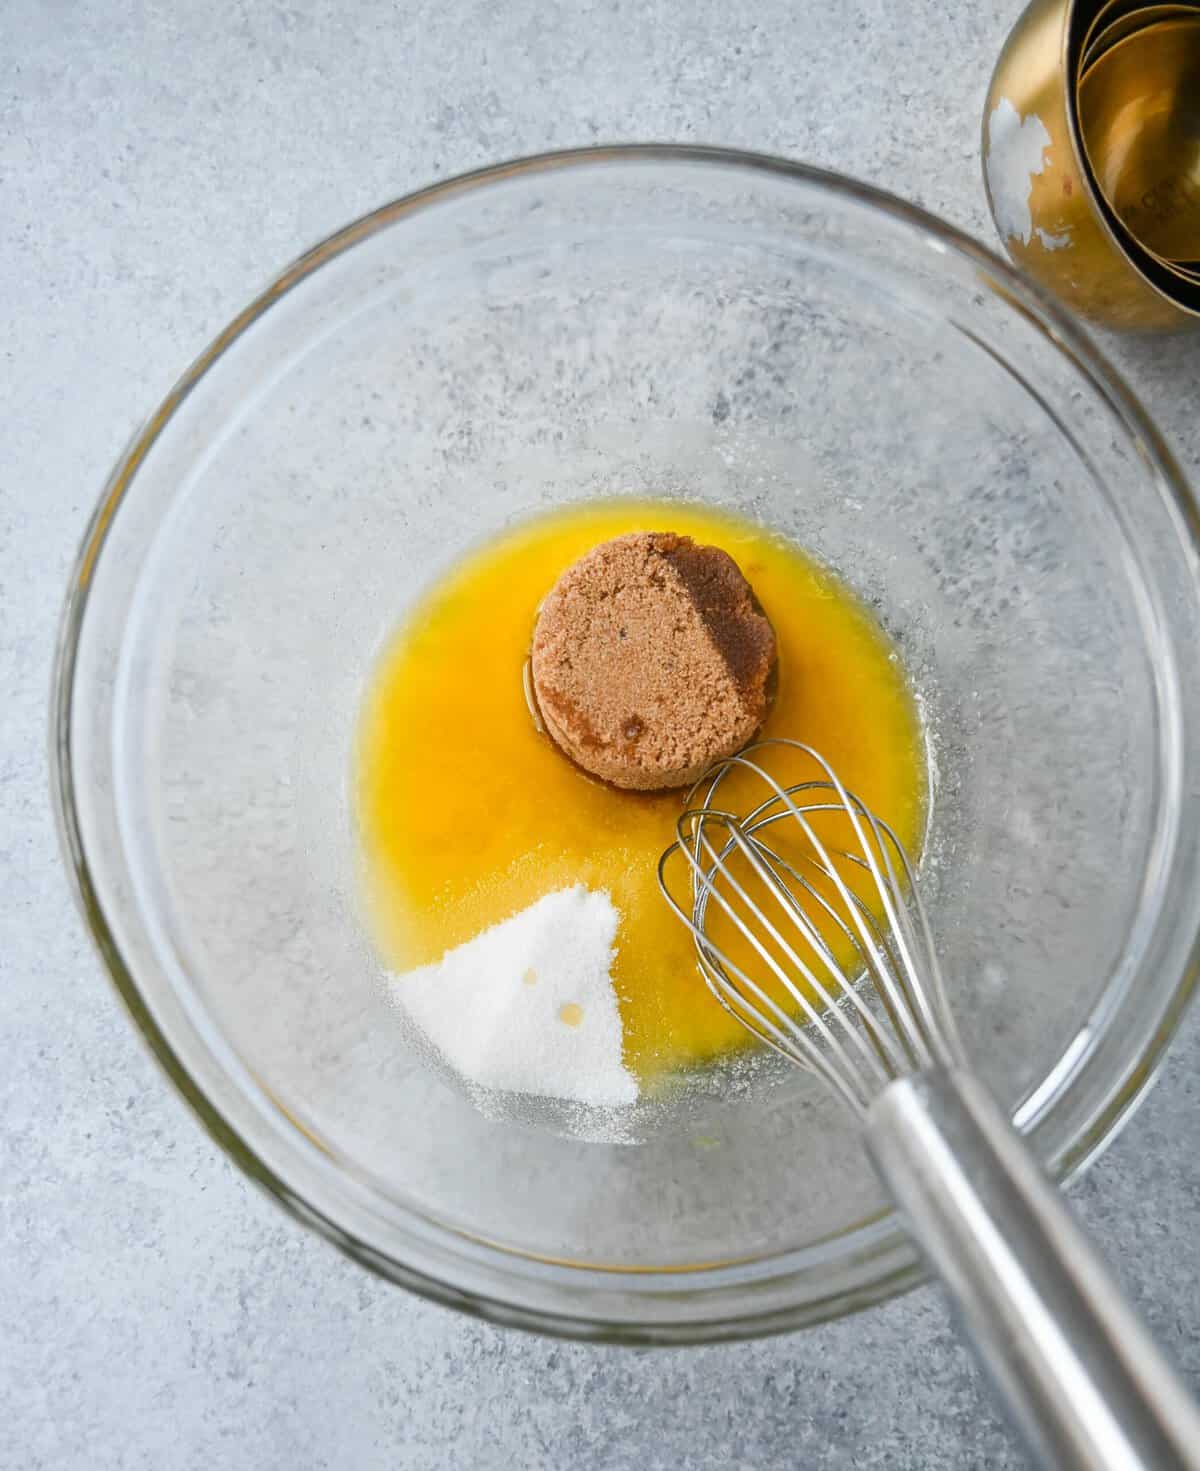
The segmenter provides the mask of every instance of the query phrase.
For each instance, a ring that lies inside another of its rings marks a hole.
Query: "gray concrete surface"
[[[711,0],[577,0],[200,4],[190,0],[9,0],[0,10],[0,402],[0,875],[0,1464],[5,1468],[255,1468],[669,1468],[1015,1467],[1023,1464],[933,1290],[799,1337],[700,1351],[636,1352],[568,1346],[492,1330],[386,1288],[282,1216],[229,1166],[161,1080],[116,1004],[67,898],[46,801],[45,702],[59,594],[87,514],[113,458],[180,369],[267,277],[308,243],[389,196],[498,157],[597,140],[696,139],[777,151],[887,185],[990,240],[977,159],[979,113],[988,73],[1019,0],[958,4],[762,0],[742,8]],[[1084,1215],[1159,1335],[1200,1387],[1200,1028],[1192,1018],[1147,1105],[1075,1194]],[[1108,344],[1192,472],[1200,472],[1196,343]]]

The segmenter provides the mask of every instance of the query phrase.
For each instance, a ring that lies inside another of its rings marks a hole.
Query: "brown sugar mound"
[[[679,787],[696,780],[714,761],[734,753],[754,737],[767,711],[776,655],[775,633],[741,572],[729,554],[675,533],[631,533],[598,545],[566,570],[546,598],[535,626],[531,666],[534,692],[543,721],[555,742],[579,766],[616,786],[645,790]]]

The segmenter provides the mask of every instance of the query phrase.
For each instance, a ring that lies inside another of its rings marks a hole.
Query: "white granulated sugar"
[[[637,1100],[637,1082],[623,1063],[621,1020],[610,974],[619,915],[607,893],[577,886],[552,893],[445,954],[440,961],[394,978],[390,993],[450,1067],[470,1083],[489,1088],[610,1108]]]

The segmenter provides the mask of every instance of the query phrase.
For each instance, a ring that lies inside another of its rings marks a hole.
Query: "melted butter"
[[[776,630],[779,652],[778,690],[763,735],[790,735],[823,752],[848,787],[889,823],[911,853],[919,851],[926,801],[924,750],[916,710],[894,650],[879,627],[841,582],[794,545],[750,523],[685,505],[621,500],[558,512],[508,531],[458,564],[416,607],[380,661],[365,700],[356,752],[355,795],[373,923],[386,963],[398,972],[426,963],[554,890],[578,883],[608,891],[622,916],[614,978],[623,1021],[626,1064],[647,1084],[669,1072],[745,1045],[743,1028],[712,1000],[698,976],[690,936],[666,906],[657,888],[657,858],[673,837],[682,794],[628,794],[592,780],[570,764],[532,722],[522,678],[538,606],[563,569],[597,543],[628,531],[671,530],[726,549],[743,570]]]

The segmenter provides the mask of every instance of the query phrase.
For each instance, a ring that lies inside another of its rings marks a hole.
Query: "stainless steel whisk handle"
[[[874,1163],[925,1257],[948,1289],[969,1336],[1036,1455],[1060,1471],[1200,1471],[1200,1413],[1116,1285],[1055,1188],[986,1090],[968,1074],[933,1070],[893,1082],[875,1099],[867,1117],[867,1141]]]

